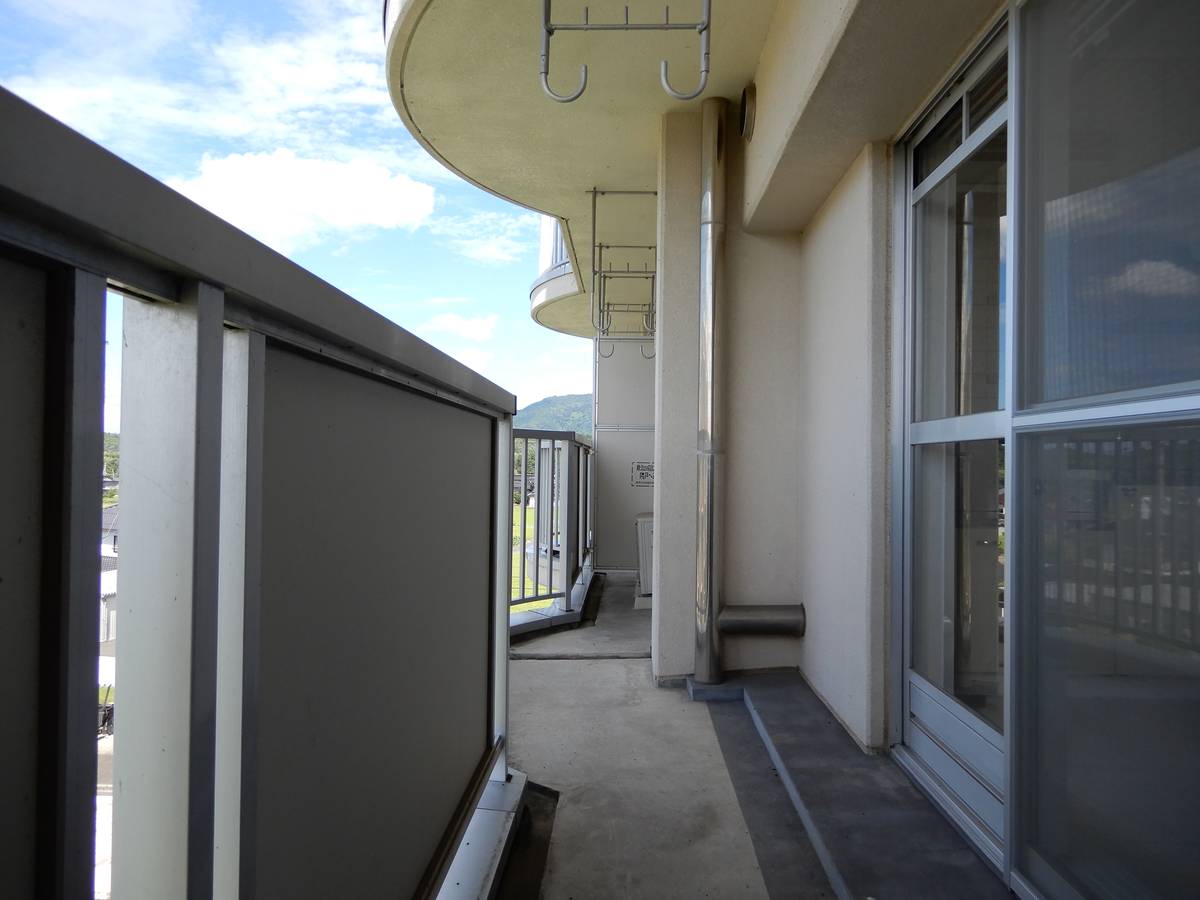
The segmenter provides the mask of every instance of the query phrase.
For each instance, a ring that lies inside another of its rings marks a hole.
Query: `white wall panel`
[[[654,426],[655,420],[654,341],[606,341],[602,338],[597,340],[595,422],[596,426]]]
[[[653,510],[653,488],[648,486],[632,486],[631,471],[634,462],[653,461],[653,431],[599,431],[595,433],[595,569],[635,569],[637,565],[636,516]]]

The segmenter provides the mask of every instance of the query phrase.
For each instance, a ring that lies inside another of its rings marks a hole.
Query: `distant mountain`
[[[577,394],[549,397],[531,404],[518,412],[514,419],[514,428],[569,431],[591,438],[592,433],[592,394]]]

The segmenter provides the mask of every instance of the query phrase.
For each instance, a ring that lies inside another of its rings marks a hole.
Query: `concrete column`
[[[211,894],[212,769],[215,720],[216,548],[220,403],[221,329],[220,294],[207,286],[193,285],[188,302],[171,304],[125,299],[122,380],[122,471],[117,660],[119,675],[114,762],[113,895],[128,898],[187,897],[197,876]],[[199,672],[193,662],[193,647],[198,648]],[[189,836],[204,847],[189,847]],[[208,606],[193,607],[197,596]],[[193,809],[188,797],[200,798]]]
[[[657,678],[679,677],[693,672],[696,577],[696,487],[697,375],[700,167],[700,114],[676,113],[663,116],[660,137],[658,185],[657,284],[657,322],[655,368],[655,550],[653,566],[652,649],[653,672]]]

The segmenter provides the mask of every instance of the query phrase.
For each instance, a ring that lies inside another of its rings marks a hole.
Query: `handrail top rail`
[[[550,440],[568,442],[576,444],[592,450],[593,446],[590,440],[576,432],[563,430],[526,429],[514,428],[512,433],[514,440],[521,438]]]
[[[515,396],[318,277],[6,89],[0,92],[0,201],[0,242],[59,256],[63,261],[88,270],[88,258],[115,252],[129,261],[119,272],[108,272],[124,290],[160,300],[179,300],[179,281],[200,280],[223,289],[228,297],[257,315],[335,347],[348,349],[504,416],[516,412]],[[21,222],[30,219],[79,244],[49,246],[43,233]]]
[[[547,283],[561,277],[571,274],[572,270],[570,260],[567,259],[553,264],[538,275],[531,284],[530,291],[531,297],[541,287]]]

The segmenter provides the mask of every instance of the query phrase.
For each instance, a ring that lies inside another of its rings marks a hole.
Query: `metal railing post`
[[[510,605],[539,601],[564,600],[556,605],[565,612],[574,608],[571,591],[584,566],[589,546],[591,448],[569,431],[514,430],[514,465],[521,468],[520,477],[514,476],[514,483],[520,485],[521,497],[516,506],[522,521],[513,528],[520,539],[522,559],[513,568],[514,577],[520,572],[520,585],[511,592]],[[528,534],[526,518],[529,501],[534,505],[534,529],[536,549],[533,575],[528,574],[529,561],[525,552]],[[533,500],[526,501],[532,477]],[[532,591],[526,587],[526,579],[532,580]],[[543,547],[546,554],[546,565],[542,566]]]
[[[567,530],[567,538],[563,545],[566,551],[564,558],[564,594],[563,609],[569,612],[572,608],[572,588],[579,571],[578,541],[579,537],[578,495],[580,447],[572,441],[567,444],[569,450],[567,460],[567,488],[565,493],[568,503],[566,512]]]
[[[543,532],[543,508],[542,485],[543,480],[542,447],[542,439],[538,438],[535,442],[536,446],[534,476],[535,539],[534,574],[534,596],[541,595],[541,544]]]
[[[526,437],[522,442],[521,471],[520,520],[519,533],[520,576],[519,587],[519,597],[523,599],[526,595],[526,555],[528,486],[527,482],[529,441]]]

